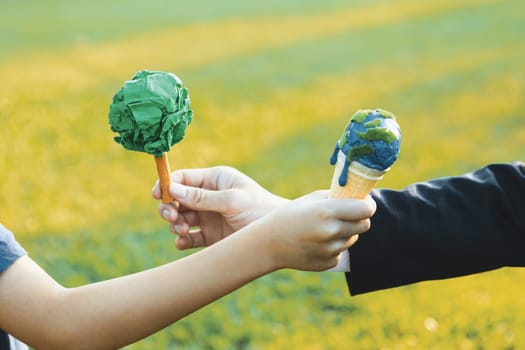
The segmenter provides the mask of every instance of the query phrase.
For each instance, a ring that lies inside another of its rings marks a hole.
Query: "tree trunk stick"
[[[174,199],[170,196],[169,192],[169,188],[171,181],[170,171],[167,153],[163,153],[162,157],[153,157],[155,158],[158,175],[162,198],[162,202],[167,204],[168,203],[172,203]]]

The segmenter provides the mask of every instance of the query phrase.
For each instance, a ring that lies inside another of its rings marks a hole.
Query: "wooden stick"
[[[169,188],[171,181],[170,171],[167,153],[163,153],[162,157],[154,157],[155,159],[159,180],[162,198],[162,202],[167,204],[172,203],[174,199],[170,196],[169,192]]]

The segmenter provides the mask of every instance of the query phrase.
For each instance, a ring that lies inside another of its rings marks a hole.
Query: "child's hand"
[[[317,199],[323,192],[317,192],[307,198],[303,198],[293,201],[253,223],[249,227],[258,226],[260,232],[265,232],[267,236],[258,238],[260,244],[270,244],[269,250],[274,258],[277,268],[290,268],[313,271],[323,271],[336,265],[340,253],[348,248],[357,240],[358,234],[365,232],[370,228],[370,218],[375,211],[375,203],[369,196],[367,200],[341,199]]]
[[[178,235],[176,242],[177,249],[186,249],[207,246],[225,237],[287,202],[284,198],[279,197],[267,191],[250,178],[234,168],[221,166],[211,168],[179,170],[172,173],[172,184],[170,188],[170,194],[176,201],[171,204],[159,204],[159,211],[160,215],[169,222],[171,230]],[[153,197],[160,200],[160,190],[157,182],[153,189]]]

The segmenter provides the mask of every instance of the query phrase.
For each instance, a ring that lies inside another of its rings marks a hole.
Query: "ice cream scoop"
[[[184,137],[186,128],[192,121],[193,113],[190,107],[190,100],[188,91],[183,85],[181,80],[175,74],[158,71],[143,70],[136,73],[132,79],[125,82],[113,98],[110,106],[109,119],[111,130],[120,134],[113,139],[126,149],[148,153],[154,156],[157,165],[163,202],[168,203],[172,201],[168,191],[170,180],[170,174],[167,153],[173,145],[181,141]]]
[[[335,198],[353,198],[364,199],[397,159],[399,154],[401,139],[401,131],[394,114],[382,109],[368,110],[358,110],[350,119],[344,130],[343,134],[336,144],[330,159],[330,165],[336,165],[332,179],[330,197]],[[348,252],[344,251],[338,265],[328,271],[348,271]]]
[[[339,187],[346,187],[348,181],[348,177],[352,172],[360,174],[364,172],[368,177],[372,177],[377,181],[388,171],[391,166],[397,159],[399,153],[401,140],[401,131],[394,114],[379,108],[374,110],[359,110],[352,116],[344,130],[343,134],[336,144],[330,160],[331,165],[338,163],[338,159],[342,160],[341,170],[338,174],[337,179],[337,183]],[[364,198],[370,192],[368,191],[361,197]],[[349,187],[355,187],[351,183]]]

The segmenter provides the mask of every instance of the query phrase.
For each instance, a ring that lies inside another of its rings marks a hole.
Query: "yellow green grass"
[[[522,41],[525,6],[519,1],[470,0],[466,1],[372,1],[347,3],[333,0],[325,9],[308,0],[300,11],[296,1],[268,3],[277,8],[245,4],[235,12],[218,12],[213,18],[189,11],[193,16],[172,24],[162,15],[158,23],[146,18],[139,28],[130,25],[106,37],[98,32],[96,39],[67,42],[68,21],[50,30],[57,42],[28,41],[25,47],[11,46],[12,52],[0,57],[0,167],[3,171],[0,186],[1,222],[13,230],[34,257],[65,285],[75,285],[136,271],[185,255],[172,249],[170,234],[156,213],[156,204],[149,195],[156,176],[153,161],[148,155],[126,151],[113,142],[107,119],[109,101],[122,82],[142,68],[161,69],[176,72],[190,89],[195,118],[184,141],[174,147],[169,155],[172,168],[228,164],[239,168],[282,196],[294,197],[329,185],[332,170],[327,159],[348,118],[356,109],[382,107],[398,115],[404,136],[399,161],[379,185],[399,189],[415,181],[467,172],[488,163],[524,160],[525,128],[521,111],[525,108],[525,52]],[[349,299],[341,275],[285,271],[265,277],[131,348],[236,349],[322,349],[349,348],[365,349],[446,348],[471,349],[517,349],[525,347],[525,318],[515,311],[524,307],[519,286],[524,272],[511,269],[447,281],[429,282]],[[86,24],[102,8],[113,6],[96,1],[91,13],[86,11]],[[14,18],[28,10],[12,8],[5,12]],[[171,8],[169,4],[156,0],[151,3]],[[66,2],[55,1],[58,10]],[[153,15],[144,9],[143,18]]]

